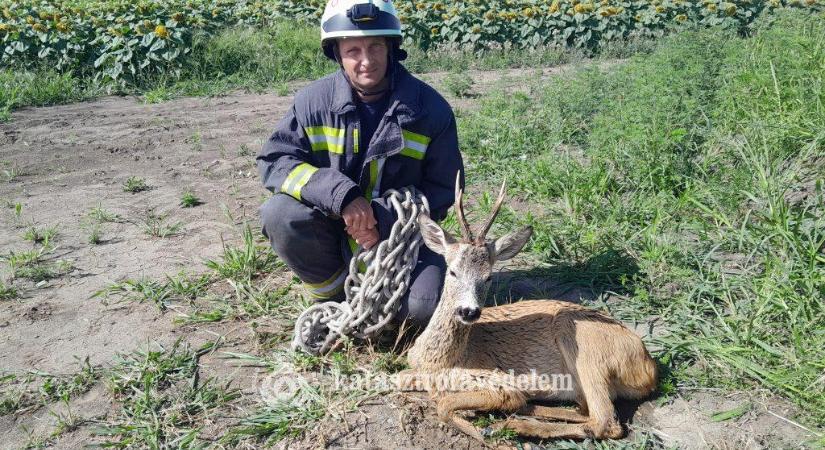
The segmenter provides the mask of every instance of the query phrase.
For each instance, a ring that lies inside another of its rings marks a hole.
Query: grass
[[[80,369],[74,373],[59,375],[36,371],[23,374],[6,374],[0,380],[0,415],[17,414],[35,409],[56,402],[66,402],[86,392],[101,378],[102,370],[98,367],[92,366],[87,358],[78,362]]]
[[[755,36],[745,39],[711,30],[666,37],[653,53],[635,56],[620,66],[587,69],[529,86],[524,94],[498,93],[485,100],[480,109],[458,118],[472,189],[490,191],[507,176],[510,195],[531,206],[527,212],[517,206],[503,213],[492,235],[529,223],[536,230],[526,252],[543,266],[541,274],[592,292],[613,315],[628,320],[643,320],[651,314],[661,317],[662,335],[652,340],[661,361],[669,361],[675,387],[700,384],[740,389],[764,388],[794,401],[803,413],[801,420],[815,427],[825,426],[825,387],[821,381],[825,343],[825,322],[825,201],[825,132],[825,98],[822,87],[825,69],[819,62],[825,57],[825,21],[801,13],[781,13],[772,24],[759,24]]]
[[[106,382],[120,407],[119,413],[96,429],[95,433],[105,438],[102,446],[116,448],[167,448],[174,447],[197,448],[207,444],[200,437],[201,429],[213,412],[238,398],[241,393],[227,384],[219,384],[214,378],[200,379],[200,357],[214,350],[215,344],[209,343],[195,350],[178,340],[169,348],[139,350],[129,354],[118,356],[113,367],[106,375]]]
[[[198,206],[204,203],[191,191],[185,191],[182,195],[180,202],[180,206],[184,208],[190,208]]]
[[[12,205],[14,212],[14,217],[15,221],[19,221],[22,215],[22,211],[23,207],[22,203],[18,202],[17,202]]]
[[[88,216],[91,219],[99,223],[117,223],[122,222],[122,218],[118,215],[102,207],[102,204],[98,203],[98,205],[94,207],[89,211]]]
[[[270,272],[282,267],[283,263],[279,262],[268,246],[260,245],[256,243],[249,225],[247,223],[242,232],[243,244],[239,247],[231,247],[223,241],[223,254],[220,261],[214,260],[207,260],[205,264],[222,278],[239,281],[247,281],[265,272]]]
[[[94,245],[98,245],[102,243],[103,239],[103,233],[101,227],[99,223],[90,224],[87,239],[87,243]]]
[[[466,74],[459,72],[455,72],[446,76],[443,82],[446,89],[453,95],[460,98],[472,96],[473,82],[471,77]]]
[[[141,192],[149,190],[150,188],[146,183],[145,179],[135,176],[131,176],[123,183],[122,187],[124,192],[132,193],[132,194]]]
[[[52,252],[54,248],[46,246],[29,250],[16,252],[11,250],[8,254],[0,256],[1,259],[5,260],[11,272],[13,278],[19,278],[28,279],[34,282],[40,282],[45,281],[65,275],[73,270],[73,266],[70,261],[64,260],[53,262],[48,262],[44,260],[45,256]]]
[[[14,285],[8,284],[4,281],[0,279],[0,301],[12,300],[18,298],[20,294],[18,290]]]
[[[145,219],[142,225],[144,233],[152,237],[165,238],[175,236],[181,234],[184,228],[184,224],[181,222],[168,222],[168,215],[150,212]]]
[[[34,243],[41,244],[45,247],[48,247],[53,240],[58,234],[57,227],[55,226],[44,228],[41,229],[33,225],[24,231],[23,239]]]
[[[343,414],[356,408],[359,403],[373,396],[373,393],[357,389],[349,390],[335,389],[329,379],[311,381],[295,373],[308,370],[321,370],[321,375],[330,375],[331,371],[352,368],[354,364],[349,351],[343,351],[320,357],[310,356],[301,353],[277,352],[270,357],[262,358],[244,354],[226,354],[230,357],[251,366],[265,367],[274,372],[274,379],[285,377],[291,381],[294,391],[289,398],[270,398],[265,395],[256,410],[230,428],[221,440],[222,444],[234,446],[245,444],[255,447],[271,444],[287,437],[296,437],[310,430],[326,417]]]
[[[212,278],[208,275],[189,275],[182,272],[174,276],[167,276],[165,281],[157,281],[144,278],[140,279],[132,279],[112,284],[106,288],[96,292],[92,297],[101,298],[119,297],[119,301],[135,301],[139,303],[147,302],[152,303],[161,311],[165,311],[172,302],[192,302],[199,297],[205,294]]]
[[[6,182],[10,183],[18,179],[22,174],[19,168],[12,167],[8,169],[3,169],[1,173]]]
[[[4,68],[0,70],[0,122],[9,119],[12,110],[25,106],[38,106],[58,104],[79,101],[98,95],[101,91],[95,86],[85,86],[83,81],[75,77],[70,73],[60,74],[49,68],[31,72]]]

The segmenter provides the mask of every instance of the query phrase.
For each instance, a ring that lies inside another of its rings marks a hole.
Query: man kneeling
[[[341,301],[350,258],[361,248],[369,249],[388,237],[395,218],[394,209],[380,197],[386,190],[414,186],[428,198],[432,219],[442,220],[454,201],[454,182],[457,172],[463,173],[463,163],[458,147],[455,119],[451,107],[434,89],[411,75],[400,63],[408,55],[401,48],[401,25],[392,1],[368,2],[353,0],[330,0],[321,21],[321,46],[325,55],[340,65],[338,72],[314,82],[296,95],[294,105],[278,124],[257,158],[257,165],[265,187],[276,194],[260,207],[263,230],[276,253],[304,283],[311,296],[322,301]],[[415,325],[425,326],[438,302],[446,268],[444,258],[421,246],[419,260],[411,276],[410,287],[396,320],[408,319]]]

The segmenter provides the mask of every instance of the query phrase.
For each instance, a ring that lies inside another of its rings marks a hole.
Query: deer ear
[[[425,215],[420,215],[418,220],[419,220],[420,229],[424,242],[429,249],[438,254],[443,255],[446,253],[446,248],[448,244],[452,244],[456,242],[452,235],[444,230],[435,222],[429,217]]]
[[[494,260],[498,261],[507,260],[513,257],[520,252],[531,236],[533,231],[532,227],[528,226],[522,230],[510,233],[494,241],[494,247],[495,255]]]

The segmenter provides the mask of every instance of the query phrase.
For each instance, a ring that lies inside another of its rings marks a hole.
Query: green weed
[[[190,302],[205,294],[211,280],[208,275],[192,276],[182,272],[174,276],[167,276],[164,282],[146,279],[127,280],[113,284],[106,288],[96,292],[92,298],[108,298],[114,296],[119,297],[120,301],[126,301],[149,302],[155,304],[160,311],[165,311],[171,302],[177,301]]]
[[[137,193],[149,190],[150,188],[146,183],[145,179],[135,176],[130,176],[123,184],[123,191],[130,193]]]
[[[60,74],[49,68],[33,71],[14,69],[0,69],[0,110],[5,111],[3,120],[9,120],[9,111],[24,106],[38,106],[65,103],[83,100],[98,93],[98,89],[91,85],[84,87],[84,83],[70,72]]]
[[[202,150],[203,146],[202,139],[202,135],[199,129],[186,140],[192,146],[192,150],[198,152]]]
[[[159,84],[158,86],[147,89],[143,94],[143,99],[144,103],[149,104],[153,104],[162,103],[170,100],[175,97],[174,91],[170,90],[167,86],[163,84]]]
[[[177,222],[171,223],[167,221],[168,215],[152,213],[151,211],[143,222],[143,229],[144,233],[152,237],[165,238],[180,234],[183,230],[184,224],[181,222]]]
[[[37,283],[64,276],[74,270],[74,264],[70,261],[63,260],[53,264],[41,263],[23,266],[14,271],[14,277],[27,279]]]
[[[39,248],[26,251],[16,252],[12,251],[1,257],[8,265],[13,277],[27,279],[36,282],[44,281],[67,274],[73,270],[72,262],[64,260],[51,263],[43,261],[44,256],[53,251],[53,247],[48,247],[44,246]]]
[[[104,446],[117,448],[138,447],[160,448],[177,447],[198,447],[206,444],[198,440],[201,427],[206,419],[218,408],[240,397],[239,391],[227,385],[218,385],[214,379],[200,380],[199,358],[215,349],[215,343],[210,343],[194,351],[177,340],[170,349],[161,347],[157,350],[141,350],[117,357],[113,368],[107,373],[106,380],[108,387],[120,405],[119,413],[96,430],[96,434],[107,437]]]
[[[11,183],[22,175],[21,170],[15,167],[12,167],[8,169],[3,169],[2,173],[5,181]]]
[[[250,226],[246,225],[243,230],[243,242],[241,247],[229,247],[227,243],[223,243],[223,254],[220,261],[210,260],[205,261],[206,266],[223,278],[239,281],[250,280],[264,272],[268,272],[278,269],[282,265],[268,247],[256,244]]]
[[[98,203],[98,205],[92,208],[88,213],[88,217],[100,223],[108,223],[106,222],[118,223],[122,221],[122,218],[118,215],[102,207],[102,204]]]
[[[20,294],[17,288],[10,284],[8,284],[2,280],[0,280],[0,300],[12,300],[18,298]]]
[[[465,73],[459,73],[452,73],[446,76],[443,81],[445,88],[453,95],[460,98],[464,97],[468,97],[471,95],[474,83],[472,77]]]
[[[180,202],[180,206],[186,208],[190,208],[198,206],[204,203],[191,191],[186,191],[182,196]]]
[[[292,378],[296,388],[291,398],[269,399],[260,405],[257,410],[231,427],[221,440],[222,444],[237,445],[243,442],[254,446],[260,443],[272,443],[287,437],[297,436],[309,430],[325,417],[335,414],[342,414],[353,409],[363,400],[370,397],[372,393],[355,390],[351,391],[331,389],[323,385],[317,385],[300,376]],[[289,352],[276,352],[272,357],[263,358],[242,354],[228,354],[233,358],[254,364],[259,367],[267,367],[271,370],[278,370],[290,365],[299,370],[315,370],[317,364],[323,366],[325,370],[339,370],[341,366],[350,364],[348,356],[341,352],[321,357]],[[295,366],[295,361],[303,366]]]
[[[101,368],[90,365],[88,357],[79,362],[80,368],[79,372],[68,374],[53,374],[42,372],[31,372],[20,375],[7,375],[0,391],[0,416],[27,411],[56,402],[66,402],[88,391],[97,381],[101,375]]]
[[[23,239],[35,243],[41,244],[46,248],[58,234],[57,226],[54,226],[41,229],[33,225],[24,232]]]
[[[102,231],[99,223],[94,224],[90,225],[88,234],[87,238],[87,242],[93,245],[99,245],[102,241]]]
[[[42,376],[43,380],[39,388],[41,398],[48,402],[61,401],[66,402],[80,394],[87,392],[101,376],[100,369],[91,365],[87,356],[81,363],[81,370],[75,374],[64,376],[52,376],[50,375]]]
[[[255,155],[254,151],[246,144],[241,144],[238,150],[238,156],[243,157],[250,157]]]
[[[252,439],[269,443],[276,442],[287,437],[295,437],[308,430],[326,415],[326,409],[325,398],[317,388],[306,387],[301,390],[301,396],[304,401],[300,403],[285,402],[261,406],[257,411],[242,420],[235,426],[231,428],[220,441],[225,444],[236,445],[245,439]]]
[[[166,310],[169,302],[172,298],[172,293],[168,286],[162,283],[156,281],[145,279],[139,279],[135,280],[128,280],[116,283],[102,290],[96,292],[92,297],[101,297],[108,298],[111,296],[119,296],[122,301],[131,300],[139,302],[147,301],[154,304],[162,311]]]

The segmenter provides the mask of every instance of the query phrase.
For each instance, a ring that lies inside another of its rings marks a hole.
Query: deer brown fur
[[[437,398],[437,411],[440,419],[479,439],[481,435],[470,422],[455,413],[462,410],[511,412],[528,418],[511,418],[494,426],[509,428],[521,435],[544,438],[619,438],[624,433],[616,417],[613,402],[616,398],[637,399],[646,397],[654,391],[657,383],[657,368],[640,338],[619,322],[597,311],[571,303],[551,300],[534,300],[483,308],[494,263],[512,257],[522,249],[533,231],[528,228],[488,242],[484,237],[495,217],[503,199],[504,185],[491,215],[478,237],[473,237],[463,211],[461,190],[457,187],[457,215],[465,236],[460,242],[427,217],[419,219],[426,246],[445,257],[448,269],[440,302],[428,325],[408,352],[411,369],[405,374],[409,377],[428,377],[426,388]],[[527,389],[513,382],[512,375],[532,375],[564,376],[570,389]],[[530,404],[536,400],[576,402],[579,410]],[[436,376],[463,380],[459,389],[431,383]],[[532,417],[548,418],[555,421],[539,421]]]

